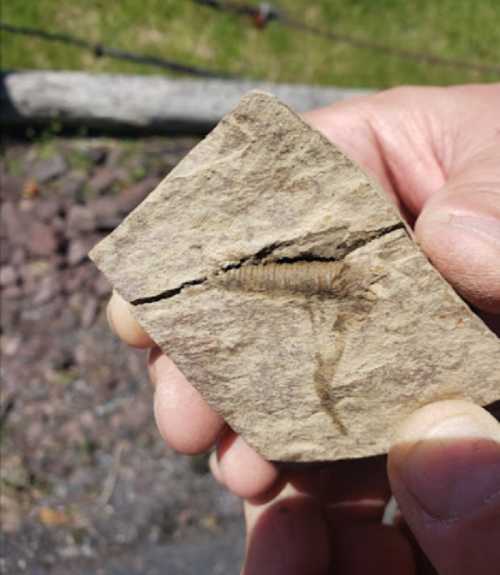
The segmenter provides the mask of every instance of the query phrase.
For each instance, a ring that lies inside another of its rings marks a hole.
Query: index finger
[[[119,338],[130,346],[143,349],[154,347],[155,343],[147,333],[142,328],[134,317],[132,310],[132,305],[126,301],[114,290],[107,307],[107,318],[111,329]]]

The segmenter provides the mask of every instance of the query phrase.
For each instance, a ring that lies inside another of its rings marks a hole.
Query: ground
[[[1,573],[60,574],[127,574],[238,573],[242,553],[241,504],[217,485],[208,473],[206,456],[190,458],[174,454],[159,437],[153,421],[151,390],[146,378],[144,353],[129,350],[109,332],[103,312],[111,289],[85,255],[90,247],[110,231],[196,143],[195,138],[153,138],[135,142],[114,139],[42,138],[34,142],[7,142],[0,165],[2,203],[1,250],[1,350],[2,400],[0,416],[1,448],[1,508],[3,537],[0,564]]]
[[[402,84],[441,84],[498,81],[499,73],[466,69],[461,65],[451,67],[395,57],[368,47],[354,47],[350,44],[287,28],[276,22],[259,29],[247,18],[209,8],[191,0],[124,0],[104,3],[100,0],[40,0],[33,2],[11,0],[3,3],[2,20],[11,24],[70,34],[119,49],[136,51],[252,78],[285,82],[327,84],[342,86],[378,88]],[[341,35],[386,45],[402,50],[431,53],[441,57],[498,65],[500,61],[500,4],[497,0],[377,0],[274,0],[271,4],[295,20]],[[99,57],[75,47],[2,32],[3,68],[8,69],[76,69],[96,72],[163,73],[157,68]],[[230,0],[241,4],[260,5],[257,0]]]

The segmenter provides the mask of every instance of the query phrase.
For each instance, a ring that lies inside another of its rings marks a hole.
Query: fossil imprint
[[[256,292],[272,292],[279,291],[312,294],[324,294],[337,292],[339,288],[338,280],[345,264],[339,261],[301,261],[299,262],[288,262],[247,265],[220,273],[216,276],[215,281],[224,288]]]

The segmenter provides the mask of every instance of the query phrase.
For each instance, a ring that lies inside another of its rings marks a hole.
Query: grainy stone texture
[[[500,341],[467,307],[415,246],[394,208],[364,173],[321,135],[273,97],[257,91],[249,95],[198,145],[115,231],[92,251],[91,256],[121,295],[134,304],[136,318],[214,408],[264,456],[273,460],[307,461],[362,457],[387,451],[394,426],[421,405],[438,399],[464,397],[485,405],[500,397]]]

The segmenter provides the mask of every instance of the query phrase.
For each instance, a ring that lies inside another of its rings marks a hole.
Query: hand
[[[172,447],[184,453],[197,453],[218,445],[210,460],[214,477],[247,501],[245,507],[248,536],[244,575],[353,575],[388,574],[491,575],[500,573],[500,425],[487,411],[463,401],[447,401],[424,407],[410,418],[396,436],[387,460],[383,457],[318,466],[275,466],[261,458],[213,412],[170,360],[160,352],[132,318],[128,305],[114,294],[107,311],[113,330],[131,346],[150,347],[149,372],[155,388],[155,415],[161,434]],[[500,334],[500,85],[443,88],[403,88],[355,99],[307,114],[305,118],[380,181],[414,229],[416,239],[437,268]],[[390,526],[380,523],[392,490],[402,513]]]

